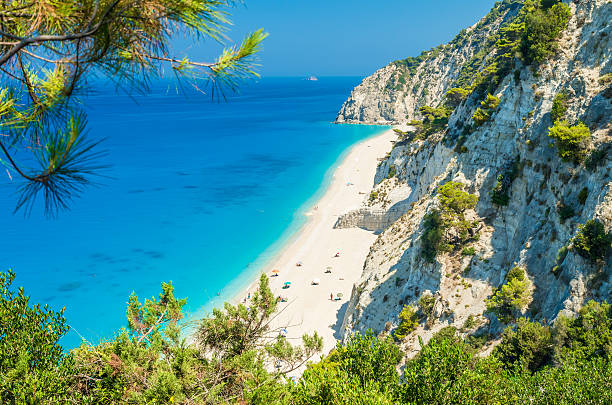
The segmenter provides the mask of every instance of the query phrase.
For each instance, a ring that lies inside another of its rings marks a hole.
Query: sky
[[[422,51],[450,41],[461,29],[472,25],[488,12],[494,3],[492,0],[310,0],[246,0],[245,5],[232,10],[234,27],[227,35],[234,41],[240,41],[246,33],[263,27],[270,35],[265,41],[263,51],[259,54],[260,72],[263,76],[365,76],[392,61],[418,55]],[[174,46],[179,53],[187,54],[194,60],[211,60],[219,51],[219,47],[212,41],[195,44],[180,39]]]

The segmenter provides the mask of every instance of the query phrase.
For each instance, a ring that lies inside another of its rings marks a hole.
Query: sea
[[[69,209],[49,218],[38,205],[27,217],[21,212],[14,214],[19,181],[0,168],[0,230],[0,270],[11,268],[18,273],[13,287],[23,286],[32,303],[47,304],[55,310],[63,308],[71,331],[60,341],[66,348],[75,347],[85,338],[93,344],[112,337],[127,324],[125,313],[128,296],[134,292],[141,300],[160,295],[162,282],[173,282],[175,297],[186,297],[185,315],[193,320],[233,297],[258,275],[306,221],[305,213],[324,192],[330,182],[332,172],[353,145],[384,131],[387,127],[333,124],[336,114],[353,87],[360,83],[361,77],[322,77],[317,81],[285,78],[264,78],[242,84],[238,93],[226,92],[222,99],[192,86],[169,80],[154,81],[146,93],[129,92],[105,82],[94,82],[80,101],[88,116],[88,138],[102,141],[98,148],[107,154],[100,163],[109,165],[93,178],[95,184],[73,201]]]

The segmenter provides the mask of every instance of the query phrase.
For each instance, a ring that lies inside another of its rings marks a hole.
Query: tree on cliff
[[[51,214],[67,207],[73,197],[81,193],[103,166],[99,161],[101,154],[97,147],[99,141],[85,139],[86,116],[74,99],[86,89],[88,78],[95,74],[103,76],[132,91],[146,90],[150,80],[160,75],[167,66],[180,78],[192,81],[205,80],[214,94],[225,88],[234,89],[240,80],[257,75],[253,58],[267,34],[261,29],[248,35],[240,45],[224,49],[216,60],[206,63],[170,54],[170,40],[176,35],[188,35],[197,39],[212,39],[222,43],[229,24],[228,9],[239,2],[232,0],[86,0],[76,2],[69,0],[8,0],[0,3],[0,69],[2,73],[0,92],[0,160],[9,179],[20,180],[19,193],[15,211],[22,209],[29,213],[37,196],[43,194],[46,213]]]

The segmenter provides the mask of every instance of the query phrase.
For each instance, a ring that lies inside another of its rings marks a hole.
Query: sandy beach
[[[275,295],[285,297],[288,302],[281,302],[279,308],[280,314],[274,319],[272,327],[286,327],[289,340],[301,338],[302,334],[317,331],[324,339],[324,355],[335,346],[337,335],[352,288],[361,275],[364,261],[376,236],[371,232],[357,228],[347,229],[333,229],[338,216],[362,206],[373,185],[378,159],[383,157],[392,149],[392,142],[396,137],[391,129],[379,135],[361,142],[353,147],[342,163],[335,169],[331,183],[323,196],[308,212],[309,220],[292,240],[264,270],[270,277],[271,287]],[[256,282],[237,297],[242,300],[255,288]],[[319,278],[320,285],[313,285],[312,280]],[[282,288],[285,282],[291,282],[290,288]],[[274,269],[278,270],[278,275],[273,274]],[[332,272],[325,272],[329,266]],[[338,300],[338,293],[342,294]],[[296,266],[299,261],[302,265]]]

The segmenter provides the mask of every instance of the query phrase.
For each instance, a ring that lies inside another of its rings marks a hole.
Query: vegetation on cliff
[[[421,238],[422,242],[422,255],[428,262],[433,262],[438,253],[447,251],[452,251],[462,246],[468,241],[476,237],[476,234],[473,229],[475,224],[465,219],[464,211],[474,208],[478,201],[478,197],[463,190],[464,186],[462,183],[451,181],[439,187],[438,186],[437,196],[439,203],[439,208],[433,210],[424,217],[424,230]]]

